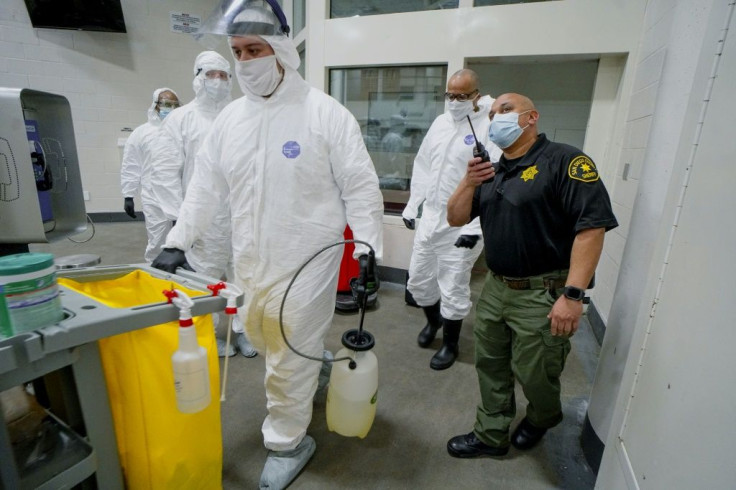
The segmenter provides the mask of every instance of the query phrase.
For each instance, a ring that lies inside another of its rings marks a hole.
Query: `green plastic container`
[[[43,253],[25,253],[0,257],[0,338],[13,336],[19,333],[30,331],[62,321],[64,315],[60,300],[53,254]]]

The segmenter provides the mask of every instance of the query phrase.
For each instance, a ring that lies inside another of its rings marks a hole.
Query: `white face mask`
[[[472,113],[474,108],[473,104],[473,100],[463,101],[454,100],[448,102],[448,110],[452,117],[455,121],[459,121]]]
[[[216,102],[219,102],[225,99],[230,93],[230,82],[220,79],[204,79],[204,87],[206,92],[208,96]]]
[[[282,79],[281,73],[279,73],[277,61],[275,55],[268,56],[245,61],[236,61],[235,69],[238,82],[242,91],[247,94],[251,94],[263,97],[271,95],[275,91]]]

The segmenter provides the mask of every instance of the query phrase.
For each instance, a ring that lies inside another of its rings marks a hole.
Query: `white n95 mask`
[[[463,101],[453,100],[448,102],[448,110],[453,120],[457,122],[461,120],[472,113],[474,108],[472,100]]]
[[[263,97],[270,96],[277,88],[282,78],[275,55],[271,55],[244,61],[236,61],[235,68],[237,79],[241,90],[245,93]]]
[[[229,82],[221,79],[204,79],[204,87],[206,92],[208,96],[216,102],[219,102],[223,100],[229,95],[230,91],[230,86]]]

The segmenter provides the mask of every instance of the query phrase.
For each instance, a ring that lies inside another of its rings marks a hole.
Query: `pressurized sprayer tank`
[[[370,350],[375,343],[371,334],[364,331],[350,330],[343,335],[343,348],[338,351],[335,360],[349,356],[351,361],[333,363],[329,387],[327,391],[327,428],[343,436],[364,438],[371,429],[376,413],[376,404],[378,400],[378,359]]]
[[[196,331],[191,314],[191,307],[195,304],[183,291],[176,290],[163,292],[180,310],[179,323],[179,346],[172,356],[172,360],[177,407],[181,413],[196,413],[207,407],[211,401],[207,355],[206,350],[198,344]]]
[[[376,356],[370,350],[362,351],[355,351],[344,347],[337,353],[336,358],[349,356],[354,360],[349,363],[345,362],[335,362],[331,374],[327,397],[326,412],[328,429],[343,436],[364,438],[368,433],[375,418],[377,403],[378,379],[378,365]],[[349,367],[354,364],[354,368]]]

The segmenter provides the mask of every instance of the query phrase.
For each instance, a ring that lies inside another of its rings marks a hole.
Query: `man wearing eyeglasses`
[[[131,218],[136,219],[134,198],[140,189],[142,208],[144,216],[148,241],[144,256],[145,261],[149,263],[161,252],[166,236],[171,228],[171,223],[166,217],[154,194],[151,182],[153,152],[159,143],[161,126],[164,119],[171,111],[179,106],[178,97],[174,91],[165,87],[154,90],[152,101],[147,113],[148,122],[136,128],[126,140],[121,165],[121,190],[124,197],[124,210]]]
[[[576,332],[582,314],[585,291],[591,282],[602,250],[605,232],[617,226],[608,194],[591,159],[575,147],[550,141],[536,129],[540,115],[531,100],[523,95],[510,93],[499,96],[491,108],[489,138],[503,149],[503,155],[495,168],[477,158],[468,161],[466,174],[448,203],[448,222],[454,226],[460,226],[479,216],[483,231],[486,261],[490,270],[477,304],[474,329],[476,354],[475,359],[481,394],[473,432],[451,438],[446,445],[451,456],[462,458],[506,455],[510,444],[523,451],[534,447],[546,432],[561,421],[560,378],[570,347],[569,337]],[[514,379],[518,380],[528,401],[526,415],[509,438],[509,427],[516,414]]]
[[[410,198],[402,214],[404,222],[409,229],[416,229],[407,287],[416,302],[424,311],[428,322],[418,335],[418,346],[425,348],[431,345],[439,328],[443,329],[443,344],[430,361],[430,369],[443,370],[452,366],[459,353],[458,341],[463,320],[471,308],[469,281],[472,267],[481,253],[482,246],[477,244],[481,236],[480,221],[475,219],[461,228],[452,228],[447,221],[447,202],[465,173],[466,166],[476,147],[475,133],[492,156],[492,161],[497,161],[502,151],[488,140],[488,116],[493,100],[490,96],[480,96],[477,73],[465,68],[450,77],[445,95],[447,111],[435,119],[421,145],[413,166]],[[417,225],[418,208],[423,204],[422,217]]]

